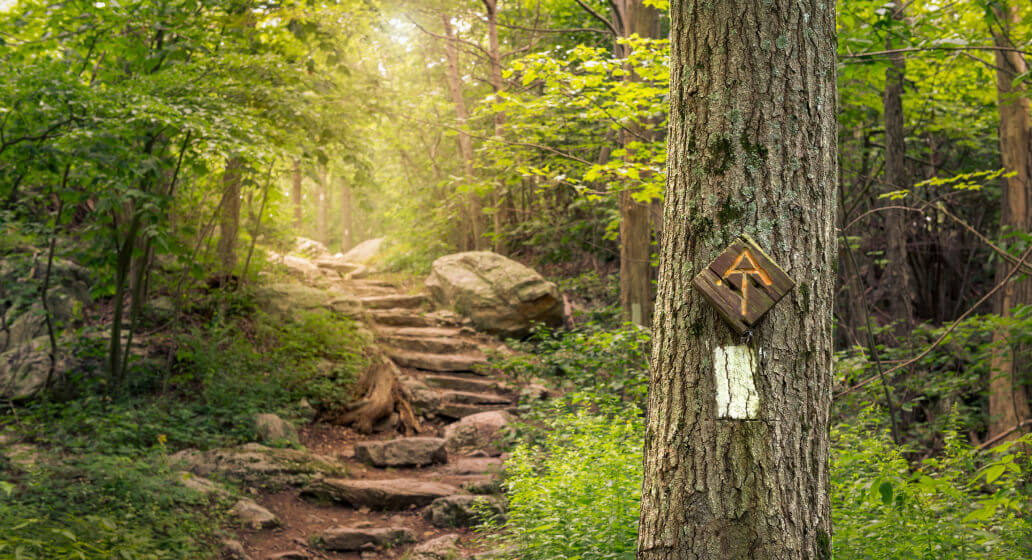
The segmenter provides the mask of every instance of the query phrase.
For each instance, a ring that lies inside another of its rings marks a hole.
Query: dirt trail
[[[334,287],[359,301],[380,349],[400,367],[402,384],[412,395],[424,431],[408,437],[418,441],[401,442],[397,418],[380,423],[372,434],[362,434],[353,428],[319,423],[299,429],[302,445],[316,453],[337,458],[349,466],[349,476],[334,483],[339,485],[313,497],[296,488],[276,493],[256,495],[254,500],[275,514],[282,524],[277,528],[262,530],[241,529],[238,535],[249,558],[256,560],[316,558],[331,559],[379,559],[412,558],[436,560],[437,556],[412,554],[415,546],[447,534],[459,537],[459,559],[477,555],[477,538],[468,527],[444,527],[439,516],[436,527],[428,517],[429,503],[437,496],[497,494],[502,460],[496,450],[454,449],[442,450],[443,439],[446,426],[474,414],[489,411],[514,411],[517,397],[511,385],[487,372],[485,349],[499,346],[497,341],[475,332],[454,314],[436,309],[425,295],[405,294],[402,287],[382,280],[365,279],[337,283]],[[331,551],[315,538],[341,527],[340,548],[387,533],[377,529],[403,529],[381,545],[365,544],[353,551]],[[369,442],[391,442],[375,467],[367,453],[355,452]],[[388,496],[346,486],[384,481]],[[433,455],[433,464],[418,466],[399,464],[422,453]],[[459,513],[458,525],[467,525]],[[460,503],[470,498],[455,498]]]

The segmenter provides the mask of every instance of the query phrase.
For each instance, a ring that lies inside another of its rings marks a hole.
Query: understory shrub
[[[530,428],[535,435],[516,446],[506,464],[506,489],[510,501],[508,519],[501,537],[503,543],[517,547],[521,560],[590,559],[634,559],[641,483],[643,424],[640,412],[636,406],[580,394],[554,404],[553,413],[542,425]],[[574,405],[572,412],[566,405]]]

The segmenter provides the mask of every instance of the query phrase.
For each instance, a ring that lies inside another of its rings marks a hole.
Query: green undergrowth
[[[501,544],[515,549],[513,556],[526,560],[566,559],[591,560],[634,560],[642,477],[643,409],[648,333],[628,327],[609,329],[599,327],[567,332],[541,331],[519,347],[529,355],[498,359],[499,367],[526,377],[544,377],[564,383],[570,392],[550,402],[527,406],[512,455],[505,464],[505,487],[511,505],[507,524],[485,526]],[[1032,502],[1026,486],[1030,473],[1029,460],[1011,443],[982,449],[966,437],[970,414],[960,405],[937,416],[935,426],[923,426],[924,431],[936,431],[938,446],[929,449],[920,436],[897,445],[892,441],[885,409],[875,402],[838,404],[830,435],[831,463],[830,482],[834,533],[832,543],[835,559],[919,559],[923,560],[1032,558]],[[843,354],[837,362],[839,378],[855,374],[856,361]],[[930,352],[926,367],[939,368],[951,350],[949,346]],[[982,340],[985,334],[961,333],[966,341]]]
[[[143,339],[167,359],[142,358],[133,366],[129,394],[114,399],[106,395],[100,371],[82,376],[72,399],[34,402],[4,411],[0,417],[0,432],[14,433],[19,441],[35,447],[35,465],[0,465],[0,559],[189,559],[214,557],[219,527],[226,525],[223,506],[172,481],[175,468],[166,458],[182,448],[212,448],[255,441],[254,413],[272,412],[300,424],[309,420],[312,409],[337,407],[349,398],[355,376],[364,363],[364,340],[353,321],[324,311],[301,311],[287,319],[271,317],[256,309],[248,295],[217,293],[201,297],[173,322],[161,317],[151,318],[153,324],[170,326]],[[101,365],[102,347],[94,338],[83,336],[77,351],[87,364]]]

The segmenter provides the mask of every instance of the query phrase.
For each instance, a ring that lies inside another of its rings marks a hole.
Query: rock
[[[458,375],[446,375],[431,374],[422,376],[422,381],[431,386],[443,389],[462,391],[488,393],[492,392],[499,393],[506,392],[510,389],[503,382],[488,378],[483,378],[465,377]]]
[[[318,412],[316,408],[307,400],[309,399],[302,398],[297,405],[297,409],[300,411],[301,415],[309,421],[311,421],[317,416]]]
[[[256,307],[275,317],[284,318],[293,317],[299,310],[332,309],[333,296],[328,292],[294,283],[283,283],[264,286],[255,289],[253,297]]]
[[[342,261],[361,264],[367,264],[380,254],[384,244],[385,238],[374,238],[360,243],[341,256]]]
[[[394,347],[385,347],[384,351],[396,364],[402,367],[438,372],[473,372],[488,364],[483,354],[475,350],[460,354],[440,354],[405,350]]]
[[[530,401],[543,400],[548,398],[550,394],[548,388],[543,385],[535,383],[531,383],[520,389],[520,396],[522,399]]]
[[[354,263],[346,262],[336,257],[323,257],[314,261],[314,263],[317,267],[335,272],[341,274],[348,274],[361,268],[361,265]]]
[[[309,260],[304,258],[293,255],[285,255],[279,259],[279,262],[293,275],[302,279],[309,280],[316,278],[321,274],[319,267]]]
[[[427,296],[420,294],[410,295],[404,294],[390,294],[388,295],[360,297],[358,300],[364,308],[371,309],[416,309],[428,302]]]
[[[461,490],[453,485],[414,479],[362,480],[330,479],[313,481],[303,490],[303,494],[346,504],[356,508],[366,507],[378,510],[404,510],[411,506],[421,507],[429,504],[438,498],[456,494]]]
[[[443,473],[455,475],[465,475],[496,474],[502,471],[504,463],[502,457],[461,457],[451,462],[441,470]]]
[[[173,475],[176,481],[180,484],[199,493],[206,495],[226,496],[229,493],[224,488],[208,479],[186,471],[179,471]]]
[[[265,560],[311,560],[312,556],[303,551],[297,550],[269,554],[265,558]]]
[[[0,397],[16,401],[30,399],[36,396],[44,390],[51,370],[50,344],[48,336],[42,336],[24,344],[15,347],[0,355]],[[58,362],[55,366],[52,382],[62,378],[71,365],[71,361],[59,356]]]
[[[489,456],[497,456],[501,454],[501,439],[506,435],[505,431],[511,422],[511,416],[508,412],[497,410],[468,415],[458,422],[448,425],[445,430],[446,447],[449,452],[458,453],[467,453],[475,451],[482,451]]]
[[[258,440],[264,442],[282,442],[284,441],[295,444],[300,443],[296,429],[293,425],[274,414],[268,413],[262,414],[256,414],[253,419],[255,424]]]
[[[472,494],[483,495],[493,495],[502,493],[501,478],[495,475],[468,475],[462,477],[462,481],[454,481],[459,483],[461,488]]]
[[[437,499],[432,502],[425,515],[429,522],[438,528],[462,528],[471,527],[486,519],[496,516],[504,515],[505,508],[502,499],[492,496],[455,495]]]
[[[447,453],[445,449],[445,440],[440,438],[422,437],[414,437],[385,441],[368,441],[355,444],[355,458],[377,467],[418,467],[447,462]]]
[[[372,547],[378,548],[383,547],[391,547],[416,541],[412,530],[397,527],[379,528],[362,528],[338,527],[325,530],[319,537],[319,541],[322,547],[328,550],[346,552],[363,550]]]
[[[460,314],[471,319],[474,325],[482,331],[503,336],[523,336],[529,333],[532,323],[538,322],[557,327],[563,323],[563,305],[556,286],[531,269],[517,262],[492,252],[480,251],[453,254],[439,258],[433,263],[431,273],[425,283],[434,299],[443,305],[452,307]]]
[[[227,538],[222,540],[222,558],[229,560],[251,560],[242,544],[238,541],[234,539],[229,539]]]
[[[205,452],[194,450],[185,450],[170,456],[171,464],[182,463],[192,472],[201,476],[208,476],[217,472],[224,476],[247,484],[275,489],[290,485],[302,486],[315,478],[327,476],[344,476],[347,471],[346,466],[332,458],[312,453],[308,451],[284,448],[271,448],[253,443],[238,447],[215,449]]]
[[[459,557],[460,553],[458,543],[460,538],[456,535],[443,535],[420,544],[413,548],[411,553],[410,560],[454,560]]]
[[[432,389],[417,379],[410,377],[404,377],[400,379],[403,389],[406,393],[410,402],[418,414],[426,414],[436,412],[439,408],[442,402],[442,398],[439,392]]]
[[[12,466],[19,470],[27,472],[33,470],[40,459],[40,452],[38,447],[28,444],[13,444],[0,450]]]
[[[312,239],[302,237],[298,237],[295,242],[293,252],[310,259],[317,259],[321,257],[326,257],[332,255],[326,246],[320,242]]]
[[[246,498],[238,501],[231,510],[231,513],[238,518],[241,523],[253,529],[267,529],[275,527],[279,525],[279,520],[275,515],[265,508],[250,499]]]

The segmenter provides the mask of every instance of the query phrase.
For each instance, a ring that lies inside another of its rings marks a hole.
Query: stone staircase
[[[382,350],[401,369],[400,381],[427,430],[418,436],[399,438],[389,423],[381,423],[381,432],[364,438],[338,454],[349,467],[349,477],[317,479],[301,489],[299,498],[333,513],[335,519],[350,521],[321,528],[317,535],[307,535],[315,546],[264,555],[263,560],[308,558],[441,560],[447,558],[488,558],[458,545],[468,534],[468,527],[476,524],[481,511],[504,512],[504,501],[500,494],[500,471],[503,462],[497,440],[501,438],[518,401],[516,388],[495,376],[488,366],[487,353],[504,348],[497,341],[476,332],[459,316],[447,310],[436,310],[425,295],[399,293],[401,288],[382,281],[351,280],[341,287],[360,308]]]

